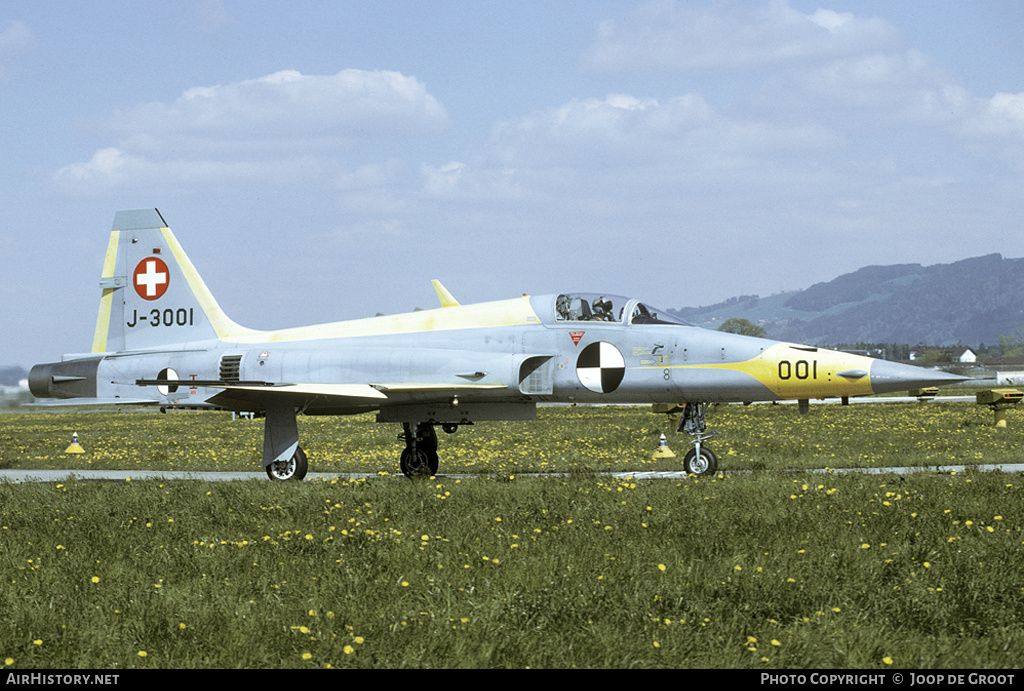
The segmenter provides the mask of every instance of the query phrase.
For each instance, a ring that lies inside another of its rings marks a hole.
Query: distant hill
[[[764,298],[757,296],[740,296],[712,306],[683,308],[670,311],[698,325],[714,328],[727,318],[745,318],[764,327],[769,338],[819,345],[842,343],[895,343],[943,345],[996,345],[1000,336],[1018,335],[1024,324],[1024,259],[1005,259],[998,253],[945,264],[923,266],[916,264],[866,267],[801,291],[778,294]]]

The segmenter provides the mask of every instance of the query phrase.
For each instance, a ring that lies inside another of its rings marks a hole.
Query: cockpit
[[[658,324],[691,326],[693,325],[664,311],[650,306],[637,300],[616,295],[581,293],[567,293],[557,295],[554,300],[553,323],[585,322],[605,322],[635,324]],[[544,319],[544,311],[540,312]]]

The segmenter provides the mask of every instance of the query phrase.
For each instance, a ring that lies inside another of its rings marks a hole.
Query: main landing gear
[[[297,446],[295,452],[289,460],[283,461],[275,461],[266,466],[266,473],[271,480],[281,481],[294,480],[302,480],[307,473],[308,467],[307,454],[302,448]]]
[[[710,447],[706,445],[706,440],[717,435],[717,432],[707,432],[706,427],[705,413],[709,403],[686,403],[681,415],[677,432],[685,432],[690,434],[693,447],[685,455],[683,460],[684,468],[688,474],[703,475],[713,475],[717,469],[717,457]]]
[[[403,432],[398,438],[406,442],[406,448],[402,451],[400,459],[400,466],[403,473],[408,477],[435,475],[438,468],[437,437],[433,424],[429,423],[403,423]]]
[[[403,423],[403,433],[399,435],[399,439],[405,441],[407,447],[401,452],[400,463],[400,468],[407,477],[428,477],[436,474],[438,469],[438,438],[435,430],[434,423]],[[442,430],[449,434],[456,432],[460,424],[472,424],[470,421],[461,423],[441,423]]]

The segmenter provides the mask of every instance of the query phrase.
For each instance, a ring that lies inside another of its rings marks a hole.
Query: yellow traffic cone
[[[79,442],[77,431],[73,435],[72,442],[67,448],[64,453],[71,453],[78,454],[85,453],[85,451]]]
[[[661,434],[658,447],[652,457],[653,459],[674,458],[675,456],[674,452],[668,447],[667,440],[664,434]]]

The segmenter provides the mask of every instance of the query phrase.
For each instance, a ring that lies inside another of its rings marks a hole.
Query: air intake
[[[240,382],[240,363],[243,355],[229,355],[221,357],[219,368],[219,380],[225,382]]]

